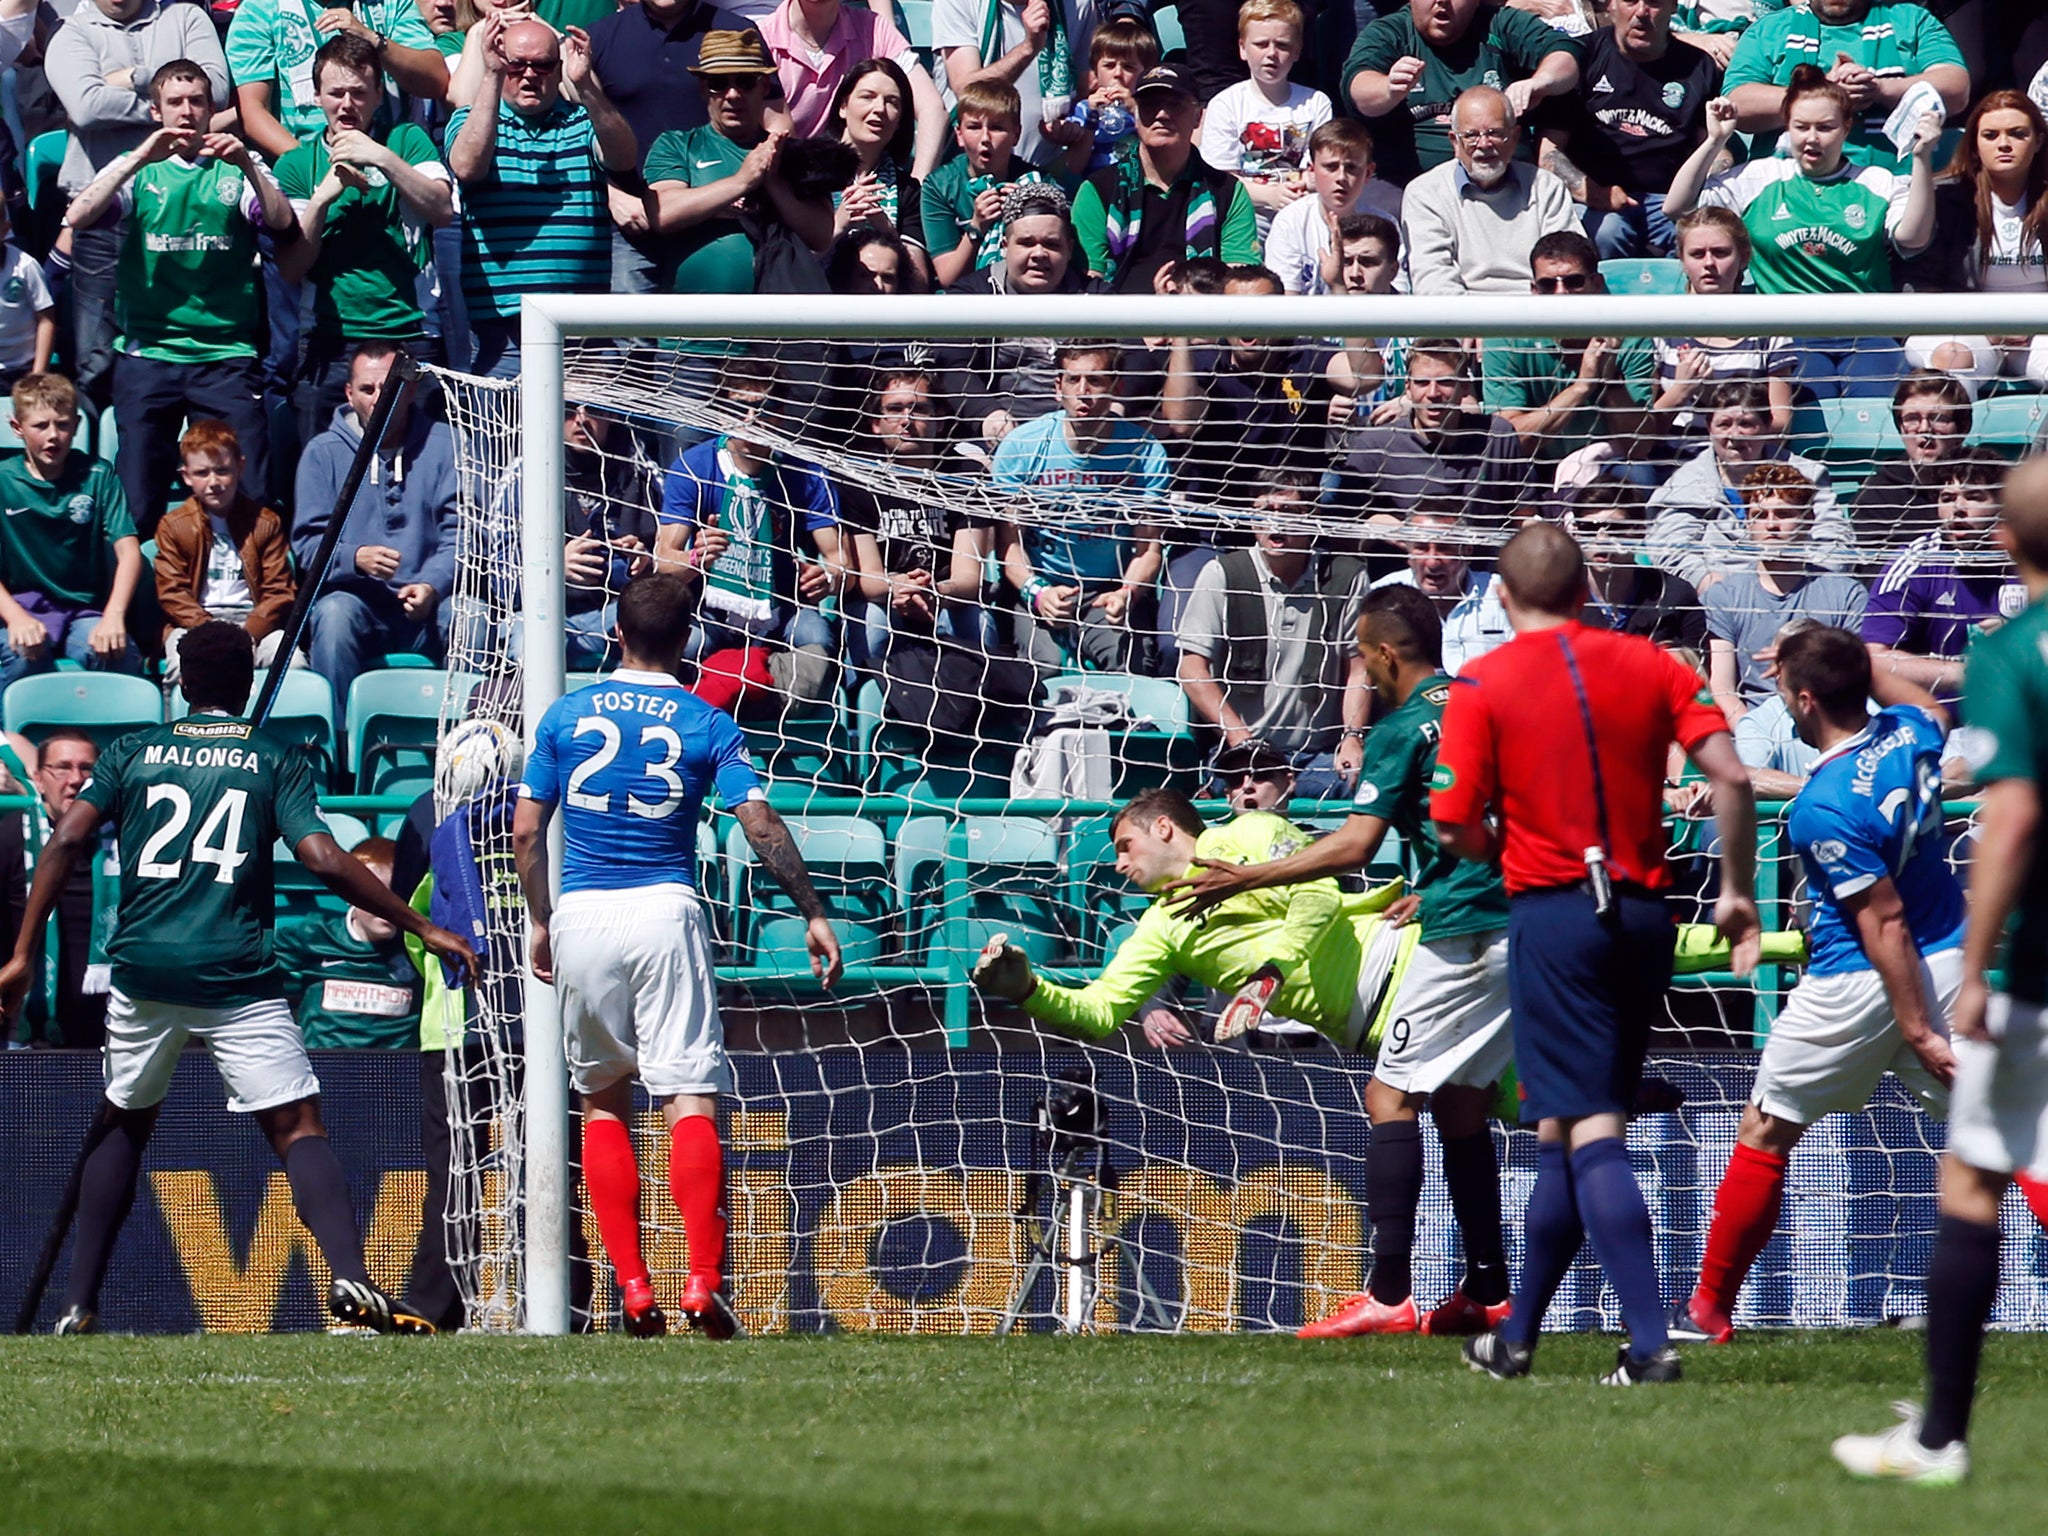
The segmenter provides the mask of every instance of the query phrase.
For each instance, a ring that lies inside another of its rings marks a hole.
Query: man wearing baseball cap
[[[1255,211],[1248,195],[1234,176],[1205,164],[1195,147],[1202,109],[1189,76],[1179,65],[1161,64],[1144,73],[1133,91],[1137,121],[1137,152],[1094,174],[1078,191],[1072,219],[1092,277],[1104,290],[1122,294],[1155,292],[1159,273],[1186,257],[1217,257],[1230,264],[1258,264],[1260,257]]]

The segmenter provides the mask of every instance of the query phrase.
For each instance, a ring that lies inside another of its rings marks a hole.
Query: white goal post
[[[1555,337],[1561,334],[1648,337],[1695,335],[1815,337],[1937,335],[2009,336],[2048,333],[2048,295],[1871,295],[1812,297],[1329,297],[1273,303],[1221,297],[1152,297],[526,296],[522,305],[519,457],[523,507],[523,618],[528,637],[558,637],[564,621],[564,453],[565,359],[569,342],[601,338],[807,341],[1019,337]],[[571,1327],[569,1100],[557,1001],[551,988],[528,984],[525,991],[523,1328],[533,1334],[563,1334]],[[522,656],[526,737],[566,686],[562,646],[528,642]]]

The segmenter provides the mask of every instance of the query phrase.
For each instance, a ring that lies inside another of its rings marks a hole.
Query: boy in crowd
[[[341,913],[318,916],[278,929],[273,947],[283,972],[286,995],[309,1049],[416,1049],[419,1041],[421,977],[394,922],[353,905]],[[372,837],[355,846],[351,854],[388,888],[392,879],[397,844],[390,838]]]
[[[295,595],[286,530],[277,513],[257,502],[244,488],[245,461],[234,432],[224,422],[201,420],[187,430],[180,441],[181,477],[192,495],[164,517],[158,527],[154,582],[164,617],[165,681],[174,684],[180,676],[180,644],[186,632],[213,619],[242,626],[254,641],[257,666],[273,665]]]
[[[1333,118],[1331,101],[1319,91],[1290,82],[1290,72],[1301,56],[1306,18],[1296,0],[1244,0],[1238,18],[1239,52],[1249,70],[1249,79],[1231,85],[1207,102],[1200,151],[1207,164],[1238,176],[1250,195],[1256,212],[1260,237],[1264,241],[1276,214],[1304,196],[1312,135]]]
[[[38,374],[18,381],[13,388],[13,429],[23,443],[23,453],[0,460],[0,500],[9,514],[0,521],[0,618],[7,626],[7,646],[0,649],[0,689],[29,674],[51,671],[60,655],[91,669],[138,673],[141,657],[127,631],[127,619],[144,563],[120,481],[104,460],[72,449],[79,422],[76,389],[62,375]]]
[[[40,262],[12,243],[13,233],[4,202],[0,203],[0,249],[0,388],[10,388],[25,375],[48,372],[56,334],[56,305]]]
[[[995,81],[974,81],[959,93],[953,136],[962,153],[943,164],[924,182],[921,205],[924,236],[938,286],[951,287],[968,274],[993,264],[1001,255],[1004,231],[1002,208],[1011,185],[1046,180],[1042,172],[1015,153],[1021,130],[1021,106],[1015,87]]]
[[[1145,24],[1131,17],[1121,17],[1098,28],[1091,41],[1085,100],[1093,115],[1088,132],[1070,147],[1063,168],[1075,177],[1106,169],[1135,131],[1135,91],[1138,81],[1161,61],[1157,38]]]
[[[1280,277],[1287,293],[1318,295],[1342,290],[1341,280],[1331,279],[1329,257],[1342,246],[1341,222],[1357,214],[1376,214],[1398,228],[1401,193],[1373,177],[1373,145],[1369,130],[1357,120],[1348,118],[1327,122],[1315,129],[1308,142],[1308,161],[1313,195],[1295,198],[1273,216],[1264,230],[1265,265]],[[1393,266],[1399,266],[1398,237],[1393,255]]]

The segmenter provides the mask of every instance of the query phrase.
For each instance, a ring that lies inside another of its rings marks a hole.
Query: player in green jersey
[[[1392,915],[1419,917],[1420,937],[1402,969],[1388,1009],[1391,1019],[1364,1096],[1372,1133],[1367,1160],[1367,1203],[1374,1236],[1370,1288],[1302,1330],[1304,1337],[1340,1337],[1370,1333],[1482,1333],[1505,1317],[1509,1294],[1497,1164],[1488,1118],[1497,1082],[1512,1062],[1506,962],[1507,901],[1497,870],[1457,858],[1440,846],[1427,811],[1441,720],[1451,681],[1441,670],[1441,627],[1433,603],[1413,587],[1388,586],[1369,593],[1359,621],[1359,651],[1385,713],[1368,734],[1352,815],[1340,830],[1274,862],[1235,865],[1203,860],[1166,895],[1185,898],[1181,916],[1193,919],[1247,895],[1360,870],[1370,863],[1391,827],[1406,841],[1417,867],[1416,896]],[[1459,1289],[1425,1315],[1412,1294],[1412,1247],[1425,1170],[1418,1115],[1425,1101],[1431,1106],[1468,1267]]]
[[[468,941],[428,922],[333,841],[321,820],[306,756],[239,716],[253,684],[253,642],[242,627],[211,621],[184,638],[182,689],[193,713],[181,721],[131,732],[108,747],[77,799],[58,822],[37,866],[13,957],[0,971],[0,1009],[12,1017],[31,982],[36,937],[81,852],[96,846],[103,821],[117,827],[121,865],[105,1048],[106,1094],[81,1176],[77,1234],[58,1333],[90,1332],[114,1239],[133,1202],[142,1153],[188,1036],[204,1040],[229,1091],[229,1109],[254,1115],[284,1164],[296,1210],[331,1267],[328,1307],[337,1319],[387,1332],[433,1332],[432,1324],[399,1310],[370,1280],[344,1174],[320,1120],[317,1084],[269,945],[274,899],[271,848],[281,836],[304,866],[350,903],[413,934],[442,959],[473,973],[479,961]]]
[[[1940,1192],[1940,1217],[1927,1279],[1928,1394],[1924,1412],[1904,1407],[1901,1422],[1883,1434],[1842,1436],[1833,1446],[1834,1458],[1854,1475],[1944,1485],[1968,1476],[1967,1434],[1984,1334],[2000,1277],[2000,1203],[2015,1177],[2036,1218],[2048,1226],[2048,863],[2041,846],[2042,791],[2048,780],[2048,459],[2036,457],[2020,465],[2004,483],[2000,540],[2014,559],[2031,601],[2022,613],[1972,645],[1965,674],[1962,747],[1984,790],[1971,870],[1961,986],[1950,1022],[1955,1069]]]

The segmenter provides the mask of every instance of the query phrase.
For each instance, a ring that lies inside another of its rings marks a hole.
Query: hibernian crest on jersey
[[[90,524],[94,518],[96,507],[95,498],[85,494],[78,494],[69,498],[66,503],[65,514],[73,523],[82,526]]]
[[[1866,209],[1858,204],[1850,204],[1843,209],[1843,216],[1845,221],[1851,228],[1860,230],[1865,225],[1868,215]]]
[[[1676,110],[1683,105],[1686,95],[1686,85],[1680,81],[1671,81],[1664,84],[1661,92],[1663,104],[1668,108]]]

